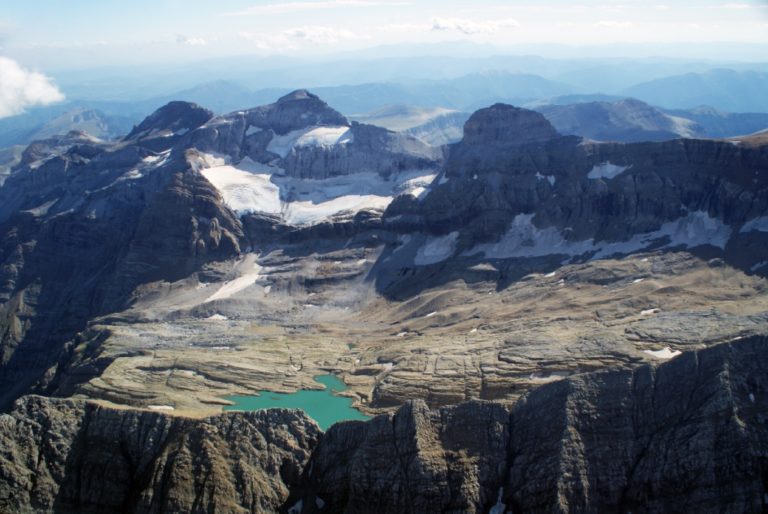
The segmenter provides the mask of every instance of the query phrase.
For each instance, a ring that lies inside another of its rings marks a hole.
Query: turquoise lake
[[[258,396],[230,396],[225,399],[235,402],[235,405],[223,407],[225,411],[253,411],[274,408],[297,408],[302,410],[315,420],[322,429],[326,430],[336,422],[348,420],[366,420],[371,418],[352,407],[352,399],[334,394],[345,390],[346,386],[340,379],[333,375],[320,375],[313,377],[315,381],[325,386],[324,390],[300,390],[294,393],[278,393],[262,390]]]

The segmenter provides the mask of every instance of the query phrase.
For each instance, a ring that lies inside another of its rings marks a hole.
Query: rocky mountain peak
[[[332,108],[317,96],[303,89],[294,91],[282,97],[273,104],[254,109],[249,112],[249,122],[255,126],[268,127],[278,134],[285,134],[291,131],[313,126],[349,126],[349,121],[340,113]]]
[[[320,101],[319,97],[311,93],[305,89],[299,89],[285,95],[277,100],[278,105],[279,104],[299,100],[311,100]]]
[[[171,133],[179,134],[190,131],[201,126],[215,116],[212,112],[196,104],[182,101],[172,101],[151,114],[129,133],[126,139],[137,139],[158,134],[167,135]]]
[[[464,144],[495,144],[512,145],[545,141],[558,137],[558,133],[548,120],[541,114],[537,112],[512,106],[506,104],[498,103],[487,108],[480,109],[471,116],[464,126]]]

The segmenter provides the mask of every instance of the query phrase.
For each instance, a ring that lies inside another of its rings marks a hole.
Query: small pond
[[[346,390],[346,386],[340,379],[333,375],[321,375],[313,377],[316,381],[326,387],[322,390],[300,390],[294,393],[278,393],[267,391],[260,391],[258,396],[230,396],[225,399],[235,402],[234,405],[224,407],[224,411],[253,411],[274,408],[297,408],[302,410],[309,416],[314,419],[323,430],[327,430],[334,423],[346,420],[366,420],[370,417],[352,407],[352,398],[335,395],[335,393]]]

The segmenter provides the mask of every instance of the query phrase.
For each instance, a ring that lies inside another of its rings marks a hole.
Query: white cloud
[[[595,27],[602,28],[616,29],[621,28],[627,28],[633,26],[633,22],[623,21],[615,21],[606,20],[602,21],[595,22]]]
[[[256,5],[239,11],[223,13],[221,15],[228,16],[254,15],[263,14],[278,14],[317,9],[329,9],[351,7],[363,7],[398,6],[411,5],[411,2],[401,1],[361,0],[325,0],[321,1],[295,1]]]
[[[506,28],[515,28],[521,25],[515,20],[511,19],[507,19],[488,21],[475,21],[467,19],[455,18],[434,18],[432,25],[432,30],[445,31],[458,31],[468,35],[477,34],[490,34]]]
[[[432,24],[426,23],[419,24],[417,23],[392,23],[384,25],[378,27],[378,30],[385,32],[399,32],[428,31],[432,29]]]
[[[288,50],[295,50],[296,48],[285,35],[273,34],[255,33],[244,31],[238,33],[239,38],[248,42],[253,48],[264,51],[273,51],[279,49],[283,51]]]
[[[349,30],[337,28],[321,26],[306,26],[304,27],[299,27],[287,30],[282,33],[286,37],[298,39],[316,43],[335,43],[343,40],[364,39],[364,37],[360,36]]]
[[[176,35],[176,43],[192,46],[207,46],[209,42],[205,39],[197,37],[188,37],[184,35]]]
[[[45,105],[64,100],[64,96],[52,82],[49,78],[40,73],[24,69],[16,61],[0,56],[0,118],[16,115],[23,112],[25,108],[36,105]]]

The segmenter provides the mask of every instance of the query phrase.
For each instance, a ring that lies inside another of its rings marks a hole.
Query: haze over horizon
[[[656,64],[665,60],[689,60],[680,70],[697,72],[716,67],[738,68],[764,62],[768,40],[768,2],[761,0],[710,0],[696,4],[675,0],[647,4],[638,0],[614,1],[586,0],[577,4],[556,0],[546,2],[482,0],[474,2],[423,0],[230,0],[224,4],[195,0],[138,1],[119,5],[95,4],[81,0],[48,2],[43,17],[38,6],[8,2],[0,16],[0,118],[21,114],[26,108],[69,100],[110,101],[134,101],[169,95],[215,81],[232,81],[247,89],[315,87],[428,79],[447,80],[471,73],[494,71],[535,74],[554,81],[570,83],[574,92],[615,94],[632,84],[668,75],[675,64],[644,70],[612,70],[612,74],[626,75],[615,81],[604,77],[599,89],[583,78],[574,78],[575,59],[653,59]],[[538,66],[522,55],[564,60],[553,67]],[[384,65],[375,64],[377,59],[396,59]],[[693,61],[706,64],[703,68],[690,65]]]
[[[478,53],[511,52],[566,55],[564,48],[587,47],[594,56],[613,55],[632,52],[665,57],[706,57],[717,44],[761,45],[768,43],[768,2],[761,0],[711,0],[694,3],[677,0],[649,3],[636,0],[614,1],[586,0],[577,4],[560,0],[546,2],[482,0],[469,4],[455,0],[310,0],[279,2],[271,0],[230,0],[224,4],[197,0],[182,2],[175,0],[152,2],[142,0],[118,5],[56,0],[48,3],[43,17],[37,4],[7,2],[0,17],[0,54],[29,67],[51,70],[188,61],[237,55],[286,55],[296,57],[336,55],[390,45],[432,45],[450,42],[473,42]],[[730,55],[734,60],[762,59],[756,50],[752,55]]]

